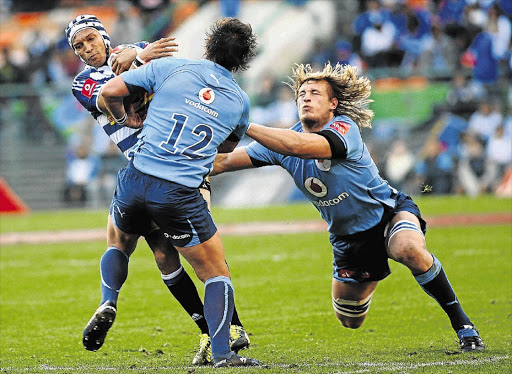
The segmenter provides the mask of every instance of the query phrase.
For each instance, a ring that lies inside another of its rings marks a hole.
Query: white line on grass
[[[345,367],[361,367],[361,369],[347,370],[342,370],[335,373],[340,374],[352,374],[372,372],[372,369],[377,369],[389,371],[399,371],[420,369],[426,367],[459,366],[463,365],[478,366],[502,361],[510,359],[509,355],[503,356],[492,356],[481,358],[477,358],[473,356],[470,358],[451,361],[438,361],[418,363],[392,362],[367,362],[346,364],[331,362],[300,364],[275,364],[265,365],[268,369],[277,368],[282,368],[286,369],[295,368],[336,367],[340,368]],[[45,371],[50,371],[63,370],[72,372],[75,370],[114,371],[118,371],[120,367],[112,367],[94,368],[81,366],[77,367],[65,367],[45,365],[43,364],[38,367]],[[177,366],[155,367],[148,367],[136,366],[136,370],[162,371],[185,370],[207,368],[207,366]],[[0,367],[0,370],[14,371],[26,371],[31,369],[29,367],[24,370],[10,367],[4,368]]]

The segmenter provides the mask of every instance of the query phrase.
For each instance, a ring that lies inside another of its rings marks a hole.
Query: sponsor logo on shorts
[[[334,206],[342,202],[342,201],[350,196],[347,192],[342,192],[336,197],[332,199],[327,200],[323,200],[313,201],[313,204],[319,207],[323,207]]]
[[[365,271],[361,272],[352,270],[340,269],[338,272],[339,277],[342,278],[351,278],[366,279],[370,277],[370,276],[369,272]]]
[[[217,118],[218,116],[218,112],[215,111],[202,105],[198,102],[195,102],[191,100],[187,99],[185,99],[186,104],[187,104],[208,114],[212,116]]]
[[[168,233],[164,233],[164,236],[167,238],[171,238],[175,240],[178,240],[188,238],[190,237],[190,234],[174,235],[169,235]]]
[[[94,92],[94,89],[97,85],[99,83],[89,78],[85,81],[85,82],[82,88],[82,92],[81,90],[82,95],[86,96],[86,97],[90,98],[92,97]]]

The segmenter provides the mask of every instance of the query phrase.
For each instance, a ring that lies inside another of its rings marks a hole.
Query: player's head
[[[222,18],[213,24],[207,36],[205,50],[205,57],[233,72],[247,69],[249,60],[255,56],[257,44],[255,35],[253,34],[251,26],[233,18]]]
[[[368,109],[368,105],[373,101],[368,99],[371,93],[371,86],[368,78],[358,76],[356,67],[348,65],[337,64],[333,66],[328,62],[322,71],[313,71],[311,65],[296,65],[293,71],[293,77],[289,77],[290,81],[289,86],[295,91],[295,98],[299,111],[299,116],[304,125],[304,120],[310,120],[311,114],[307,104],[304,111],[303,109],[302,98],[306,91],[310,92],[313,85],[317,91],[321,91],[327,98],[320,102],[321,110],[329,110],[334,116],[341,115],[345,115],[349,117],[361,127],[371,127],[371,120],[374,114],[372,110]]]
[[[69,45],[80,58],[84,62],[89,65],[97,67],[105,64],[109,55],[111,47],[110,38],[103,24],[93,15],[86,14],[78,16],[69,23],[65,30],[67,40]]]

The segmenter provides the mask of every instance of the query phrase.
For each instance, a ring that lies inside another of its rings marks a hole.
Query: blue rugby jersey
[[[392,196],[396,191],[384,180],[380,177],[379,172],[369,152],[360,135],[359,127],[352,120],[345,116],[337,116],[323,127],[322,132],[328,132],[330,136],[335,136],[345,144],[347,152],[347,159],[329,159],[325,160],[303,159],[297,157],[285,156],[269,150],[257,142],[253,142],[245,148],[251,159],[258,161],[256,166],[271,165],[280,165],[292,176],[296,185],[309,200],[313,203],[327,223],[329,232],[335,235],[349,235],[369,229],[379,223],[384,213],[384,205],[394,209],[395,201]],[[302,125],[300,121],[290,129],[299,132],[303,132]]]
[[[193,188],[199,186],[212,169],[218,146],[229,137],[236,141],[242,138],[248,128],[249,99],[246,93],[242,90],[234,79],[232,73],[223,67],[208,60],[193,61],[184,59],[162,58],[151,62],[135,70],[124,72],[121,76],[127,84],[143,88],[154,95],[137,144],[134,150],[133,165],[141,172]]]
[[[87,65],[75,78],[72,87],[72,93],[82,105],[86,109],[88,110],[110,138],[119,148],[129,160],[132,150],[137,141],[137,137],[141,131],[140,129],[134,129],[118,125],[111,116],[103,113],[98,106],[98,97],[102,87],[106,83],[115,76],[110,67],[106,64],[98,68]],[[146,48],[148,42],[137,42],[132,45],[142,48]]]

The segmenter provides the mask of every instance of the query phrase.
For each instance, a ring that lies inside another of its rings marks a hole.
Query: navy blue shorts
[[[110,210],[114,224],[121,230],[127,233],[145,236],[152,230],[151,220],[157,224],[174,246],[181,247],[187,247],[199,244],[208,240],[216,233],[217,229],[207,206],[206,202],[197,188],[191,188],[142,173],[136,169],[130,164],[118,172],[117,184]]]
[[[363,232],[345,236],[340,236],[330,235],[330,239],[333,249],[333,277],[340,282],[359,283],[371,281],[378,281],[387,277],[391,272],[389,267],[387,251],[385,245],[385,229],[388,222],[400,211],[407,211],[413,214],[419,219],[422,232],[426,233],[426,223],[422,218],[419,208],[409,196],[403,193],[399,192],[396,198],[396,208],[385,210],[382,221],[372,228]]]

